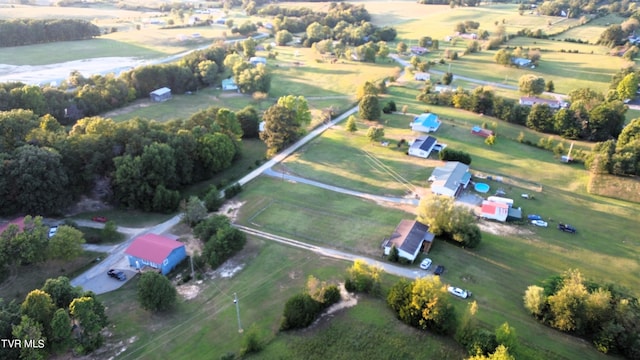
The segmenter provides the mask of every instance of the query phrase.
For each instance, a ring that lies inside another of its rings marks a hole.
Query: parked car
[[[469,298],[472,294],[470,291],[464,290],[463,289],[451,286],[450,285],[447,289],[449,293],[450,293],[455,296],[465,299]]]
[[[531,223],[536,226],[543,227],[547,227],[548,225],[548,223],[542,220],[532,220]]]
[[[109,276],[116,279],[121,281],[125,281],[126,279],[126,275],[123,273],[125,272],[114,270],[115,269],[111,269],[107,271],[108,276]]]
[[[432,263],[432,260],[428,258],[425,258],[419,265],[421,269],[428,270]]]
[[[572,226],[573,225],[559,223],[558,225],[558,229],[565,232],[571,233],[575,233],[577,232],[576,228]]]
[[[445,272],[445,267],[442,265],[437,265],[434,271],[434,275],[440,275]]]
[[[105,223],[109,220],[105,217],[101,216],[96,216],[92,218],[92,221],[104,223]]]
[[[542,220],[542,217],[539,215],[535,214],[531,214],[526,217],[530,220]]]
[[[51,238],[56,235],[58,228],[58,226],[52,226],[52,228],[51,226],[48,234],[48,237]]]

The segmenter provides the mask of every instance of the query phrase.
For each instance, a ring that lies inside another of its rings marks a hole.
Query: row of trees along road
[[[252,93],[256,91],[268,92],[271,80],[270,73],[263,66],[253,67],[248,61],[251,54],[251,46],[243,47],[244,41],[233,44],[216,44],[206,49],[193,52],[186,56],[176,63],[137,67],[116,77],[112,74],[104,75],[94,75],[87,78],[75,70],[59,87],[51,86],[42,87],[18,82],[0,83],[0,111],[19,109],[32,110],[37,116],[52,115],[61,125],[73,125],[78,119],[99,114],[125,105],[137,99],[148,97],[150,92],[161,87],[169,87],[174,94],[180,94],[220,83],[221,79],[232,76],[242,93]],[[255,40],[249,39],[244,42],[252,42],[255,50]]]
[[[22,212],[37,214],[58,214],[79,195],[95,190],[114,202],[128,208],[136,208],[148,211],[172,211],[176,209],[180,199],[178,191],[185,186],[206,179],[230,166],[233,160],[241,156],[239,142],[245,128],[250,129],[249,135],[257,135],[258,114],[251,106],[235,113],[227,109],[212,107],[194,114],[187,120],[175,120],[163,123],[137,118],[118,123],[98,116],[79,120],[68,133],[53,117],[47,115],[39,117],[31,111],[15,110],[0,113],[0,197],[0,212],[7,214]]]
[[[24,345],[28,341],[36,346],[4,346],[0,355],[0,359],[12,360],[17,359],[44,359],[56,354],[65,353],[71,349],[80,354],[87,354],[100,347],[103,342],[102,330],[107,324],[105,308],[92,292],[85,292],[79,287],[73,287],[67,277],[59,277],[55,279],[48,279],[42,288],[33,290],[25,297],[24,301],[20,304],[15,301],[5,302],[0,299],[0,339],[20,339]]]

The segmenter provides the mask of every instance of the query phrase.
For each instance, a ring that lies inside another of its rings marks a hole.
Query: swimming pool
[[[484,183],[476,183],[474,186],[475,190],[478,192],[482,193],[486,193],[490,190],[490,186],[488,184]]]

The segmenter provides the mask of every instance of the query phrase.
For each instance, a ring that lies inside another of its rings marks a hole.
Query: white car
[[[451,286],[450,285],[447,289],[449,293],[458,297],[465,299],[469,298],[472,294],[468,291],[463,289]]]
[[[56,235],[58,228],[58,226],[52,226],[49,231],[48,236],[50,238]]]
[[[425,258],[419,265],[421,269],[428,270],[432,263],[432,260],[428,258]]]
[[[536,226],[543,227],[547,227],[548,225],[548,223],[542,220],[532,220],[531,223],[532,224]]]

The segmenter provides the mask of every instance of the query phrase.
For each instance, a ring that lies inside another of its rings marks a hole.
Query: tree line
[[[461,88],[451,91],[432,92],[432,84],[428,83],[416,99],[428,104],[449,106],[495,117],[508,122],[525,126],[534,130],[547,133],[557,134],[569,139],[582,139],[590,141],[602,141],[612,138],[617,138],[621,132],[624,124],[627,107],[616,97],[607,97],[590,89],[577,89],[568,93],[570,106],[558,110],[552,109],[548,104],[538,103],[532,106],[522,105],[517,101],[495,95],[494,91],[489,87],[480,86],[472,91],[465,90]]]
[[[95,25],[88,21],[77,19],[13,19],[11,20],[0,20],[0,47],[7,47],[28,45],[64,41],[69,41],[90,39],[100,35],[100,29]]]
[[[124,207],[163,212],[177,209],[180,199],[179,190],[190,184],[207,179],[230,166],[233,161],[240,156],[239,143],[244,128],[250,129],[248,136],[257,136],[258,115],[254,108],[248,107],[236,113],[227,109],[212,107],[194,114],[187,120],[175,120],[164,123],[137,118],[118,123],[110,119],[94,117],[80,119],[68,132],[50,115],[39,117],[29,110],[14,110],[0,113],[0,211],[4,214],[24,213],[43,214],[58,214],[78,196],[93,190],[103,195],[105,199]]]
[[[64,353],[71,349],[80,354],[88,354],[101,346],[103,342],[102,329],[108,324],[104,306],[92,291],[84,291],[79,287],[73,287],[67,277],[59,277],[55,279],[48,279],[42,288],[33,290],[27,295],[22,303],[14,301],[6,302],[0,299],[0,339],[20,339],[23,343],[27,341],[34,342],[36,346],[18,346],[10,347],[5,345],[0,353],[0,359],[12,360],[17,359],[44,359],[49,356]]]
[[[193,52],[174,64],[149,65],[135,68],[116,76],[112,74],[104,75],[94,75],[88,78],[74,70],[60,87],[48,86],[42,87],[18,82],[0,83],[0,111],[19,109],[31,110],[38,116],[49,114],[64,125],[73,125],[78,119],[99,114],[125,105],[137,99],[148,97],[150,92],[161,87],[169,87],[173,93],[180,94],[216,84],[224,77],[232,75],[242,93],[251,93],[256,91],[269,92],[271,77],[266,68],[261,66],[255,67],[247,62],[255,51],[255,44],[251,53],[251,47],[243,46],[243,42],[239,42],[234,45],[214,45],[206,49]],[[224,61],[229,57],[236,59],[232,62]]]
[[[626,290],[612,284],[601,285],[585,279],[578,270],[569,270],[561,275],[556,275],[544,280],[540,285],[532,285],[527,288],[524,297],[524,305],[528,312],[541,322],[558,330],[587,339],[600,351],[604,353],[620,354],[629,359],[636,359],[640,357],[640,309],[637,299],[629,295]]]
[[[397,34],[396,30],[391,27],[378,27],[370,23],[371,16],[363,5],[356,5],[345,3],[331,3],[326,13],[314,11],[307,8],[300,8],[296,9],[286,8],[271,4],[258,10],[258,14],[265,16],[275,16],[273,23],[275,33],[285,31],[290,34],[304,32],[301,40],[303,46],[310,47],[315,43],[324,40],[331,40],[340,41],[343,45],[358,46],[368,42],[389,41],[394,40]]]

